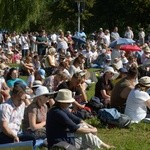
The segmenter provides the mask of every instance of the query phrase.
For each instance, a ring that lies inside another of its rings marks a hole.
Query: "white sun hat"
[[[35,92],[35,97],[34,95],[33,99],[39,96],[46,95],[50,95],[48,96],[53,95],[58,92],[49,92],[48,88],[44,86],[43,87],[42,85],[38,87]]]
[[[67,89],[60,89],[57,94],[56,99],[55,97],[55,101],[62,103],[71,103],[75,101],[75,100],[72,96],[72,91],[71,91]]]

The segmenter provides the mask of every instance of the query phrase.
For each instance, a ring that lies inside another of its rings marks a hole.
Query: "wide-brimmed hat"
[[[39,80],[35,80],[33,83],[32,89],[33,88],[34,88],[38,87],[42,85],[42,82]]]
[[[71,91],[67,89],[60,89],[57,94],[56,98],[54,99],[58,102],[63,103],[71,103],[75,101],[75,100],[72,96],[72,91]]]
[[[148,76],[143,76],[145,77],[141,77],[139,80],[139,84],[144,85],[142,86],[150,87],[150,77]]]
[[[110,72],[114,74],[115,72],[113,68],[114,67],[107,67],[104,69],[104,73]]]
[[[49,92],[49,91],[47,87],[41,85],[41,86],[38,87],[35,92],[35,97],[34,95],[33,99],[40,96],[47,95],[52,96],[58,92]]]
[[[142,48],[144,52],[150,53],[150,49],[148,45]]]

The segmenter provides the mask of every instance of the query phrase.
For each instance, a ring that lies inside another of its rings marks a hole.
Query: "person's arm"
[[[6,121],[2,121],[2,129],[3,133],[10,137],[14,139],[14,142],[19,142],[19,140],[18,136],[14,134],[10,128],[8,126],[8,122]]]
[[[148,99],[145,103],[148,108],[150,109],[150,99]]]
[[[82,101],[86,101],[87,103],[87,96],[85,91],[81,84],[80,83],[79,88],[81,93],[81,97]]]
[[[47,57],[49,65],[52,66],[56,67],[55,66],[54,63],[53,63],[50,55],[47,56]]]
[[[24,103],[26,107],[32,102],[28,99],[27,94],[23,94],[20,98],[20,101],[21,99]]]
[[[106,90],[102,90],[100,91],[101,93],[103,98],[105,99],[109,99],[110,97],[111,96],[106,93]]]
[[[9,92],[10,94],[10,89],[7,85],[6,82],[3,82],[2,84],[2,88],[1,92],[4,93],[4,96],[7,100],[10,96]]]
[[[87,123],[82,120],[81,121],[80,127],[76,130],[78,131],[75,132],[80,133],[85,133],[85,134],[89,133],[96,134],[97,132],[97,128],[92,126],[91,125]]]

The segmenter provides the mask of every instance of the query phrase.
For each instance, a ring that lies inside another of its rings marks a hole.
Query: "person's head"
[[[131,63],[136,62],[136,57],[130,55],[128,58],[128,62]]]
[[[55,100],[57,104],[58,105],[63,108],[68,108],[70,105],[71,104],[76,100],[72,97],[72,91],[71,91],[67,89],[60,89],[58,92],[56,97]]]
[[[120,68],[119,71],[120,75],[118,75],[122,78],[126,77],[128,72],[128,70],[124,68]]]
[[[82,79],[82,77],[80,73],[78,72],[76,73],[74,73],[71,79],[71,84],[73,87],[77,87],[80,83],[81,85]]]
[[[55,80],[56,80],[60,82],[63,81],[68,80],[68,78],[66,74],[59,70],[57,71],[56,72],[54,81]]]
[[[25,61],[27,62],[25,63],[31,63],[32,62],[32,58],[29,56],[27,56]]]
[[[42,36],[45,35],[45,30],[40,30],[39,34]]]
[[[115,27],[114,30],[114,32],[118,32],[118,27]]]
[[[79,61],[80,65],[81,64],[85,62],[85,56],[81,53],[79,53],[78,57],[77,57]]]
[[[78,65],[79,67],[81,63],[82,64],[79,58],[78,57],[74,59],[73,64],[73,65],[77,67]]]
[[[33,83],[32,87],[31,87],[33,91],[33,94],[35,94],[36,89],[43,84],[42,83],[40,80],[35,80]]]
[[[105,35],[108,35],[109,34],[109,30],[107,28],[105,31]]]
[[[51,93],[49,91],[47,88],[47,87],[41,85],[41,86],[38,87],[35,91],[35,96],[33,98],[34,101],[39,102],[37,103],[41,106],[45,104],[47,102],[48,102],[49,99],[52,98],[55,92]]]
[[[18,78],[18,70],[15,68],[11,68],[7,74],[6,79],[6,81],[11,79],[15,79]]]
[[[12,100],[14,100],[18,106],[22,104],[23,100],[25,100],[26,96],[26,86],[23,82],[19,81],[18,81],[14,83],[14,86],[11,95],[12,93],[11,98],[12,96]]]
[[[34,55],[34,57],[33,57],[35,61],[39,61],[39,56],[38,55]]]
[[[45,76],[46,74],[44,69],[40,69],[36,71],[35,72],[35,80],[38,80],[43,81],[44,78],[45,80]]]
[[[150,87],[150,77],[148,76],[143,76],[145,77],[141,77],[138,81],[138,83],[135,87],[135,89],[140,88],[140,90],[145,91],[147,91]]]
[[[109,79],[112,79],[115,73],[114,69],[112,68],[114,67],[106,67],[104,70],[104,76]]]
[[[129,69],[127,75],[127,77],[132,79],[136,79],[138,75],[138,68],[136,66],[132,65]]]
[[[53,47],[50,47],[48,50],[48,55],[55,55],[56,51],[57,50]]]

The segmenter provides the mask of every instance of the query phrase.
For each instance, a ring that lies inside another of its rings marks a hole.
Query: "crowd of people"
[[[73,36],[69,30],[65,34],[61,29],[56,33],[47,34],[44,30],[32,33],[24,32],[20,35],[15,32],[11,33],[0,34],[0,144],[32,140],[34,145],[37,139],[47,139],[49,150],[54,145],[62,141],[64,141],[74,146],[78,149],[97,148],[102,148],[111,149],[116,147],[104,143],[96,134],[98,129],[82,120],[96,116],[97,110],[89,104],[89,100],[86,93],[90,85],[95,82],[95,89],[91,99],[101,104],[101,108],[115,108],[120,112],[129,116],[133,123],[138,123],[147,117],[150,117],[148,110],[150,107],[150,98],[149,94],[150,82],[150,35],[146,39],[146,35],[143,28],[140,28],[138,35],[139,39],[131,43],[139,46],[141,51],[126,51],[120,50],[121,44],[110,46],[112,42],[114,42],[121,38],[117,27],[110,33],[107,28],[104,32],[102,27],[96,32],[92,33],[88,38],[82,29],[80,33],[76,32]],[[134,40],[134,34],[131,28],[128,26],[123,38]],[[88,68],[98,68],[98,73],[89,72]],[[28,79],[20,78],[20,75]],[[16,66],[12,68],[12,64]]]

